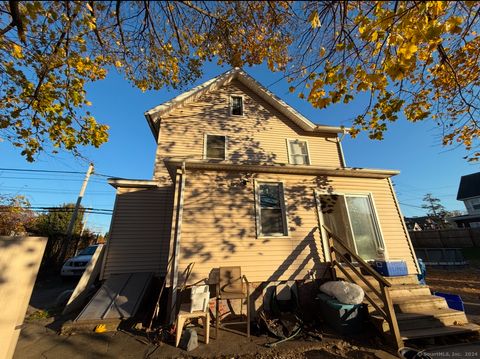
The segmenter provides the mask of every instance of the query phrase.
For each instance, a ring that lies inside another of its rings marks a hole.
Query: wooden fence
[[[410,231],[409,233],[412,243],[415,248],[461,248],[480,247],[480,228],[464,228],[460,229],[429,230],[423,231]]]

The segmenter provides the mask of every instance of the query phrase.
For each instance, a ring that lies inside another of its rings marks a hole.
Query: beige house
[[[347,167],[341,145],[344,128],[314,124],[266,89],[241,69],[233,69],[145,113],[149,125],[158,144],[153,179],[149,180],[110,179],[110,183],[118,190],[102,276],[106,278],[115,273],[152,271],[161,276],[167,275],[168,285],[174,285],[190,263],[195,264],[187,281],[195,282],[210,275],[212,269],[227,265],[241,265],[243,273],[253,282],[303,280],[312,272],[321,273],[329,259],[325,237],[321,225],[326,224],[347,240],[353,249],[365,260],[378,258],[405,259],[410,273],[417,273],[416,260],[390,179],[397,171]]]
[[[258,305],[267,286],[273,282],[286,281],[301,281],[310,277],[323,278],[325,274],[340,275],[350,281],[355,272],[371,307],[371,320],[401,348],[403,340],[478,331],[479,327],[468,323],[464,313],[448,308],[445,299],[431,295],[428,287],[417,282],[418,265],[390,178],[399,171],[347,167],[342,149],[343,128],[314,124],[274,95],[240,69],[233,69],[145,113],[148,123],[157,142],[157,149],[152,180],[110,179],[109,183],[116,188],[117,193],[112,222],[101,274],[102,280],[121,273],[154,272],[159,278],[165,278],[172,304],[177,303],[177,287],[209,279],[210,284],[217,282],[218,267],[239,266],[254,288],[253,304]],[[379,258],[390,260],[401,259],[407,263],[408,275],[386,279],[371,269],[367,262]],[[359,265],[371,275],[365,277],[355,266]]]

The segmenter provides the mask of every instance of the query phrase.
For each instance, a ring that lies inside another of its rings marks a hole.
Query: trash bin
[[[316,298],[318,305],[320,314],[323,320],[334,329],[342,334],[353,334],[362,330],[364,317],[364,310],[365,312],[364,304],[345,304],[340,302],[336,299],[323,293],[319,293]]]

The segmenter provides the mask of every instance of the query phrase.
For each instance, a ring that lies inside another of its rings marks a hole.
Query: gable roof
[[[157,140],[161,117],[167,114],[173,110],[185,104],[192,102],[205,93],[219,88],[233,80],[238,80],[243,84],[305,131],[313,132],[341,133],[347,130],[345,127],[339,127],[323,125],[316,125],[267,89],[252,77],[239,68],[234,68],[172,99],[145,112],[145,116],[148,122],[154,136]]]
[[[468,175],[462,176],[461,178],[459,187],[457,195],[457,200],[461,200],[473,197],[480,196],[480,172],[479,172]]]

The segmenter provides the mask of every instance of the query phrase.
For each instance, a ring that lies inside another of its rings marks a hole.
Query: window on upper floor
[[[287,139],[287,143],[289,158],[289,164],[304,164],[309,165],[310,163],[308,147],[307,141],[295,139],[293,140]]]
[[[204,158],[209,159],[217,159],[226,160],[226,145],[227,141],[226,136],[222,135],[216,135],[206,134],[205,139]]]
[[[259,237],[272,236],[288,236],[284,196],[282,183],[276,182],[265,182],[263,183],[257,183],[257,233]]]
[[[480,210],[480,198],[474,198],[470,200],[471,205],[473,210],[477,211]]]
[[[234,115],[239,116],[243,115],[244,110],[243,107],[243,97],[241,96],[231,96],[231,106],[230,111],[231,115]]]

